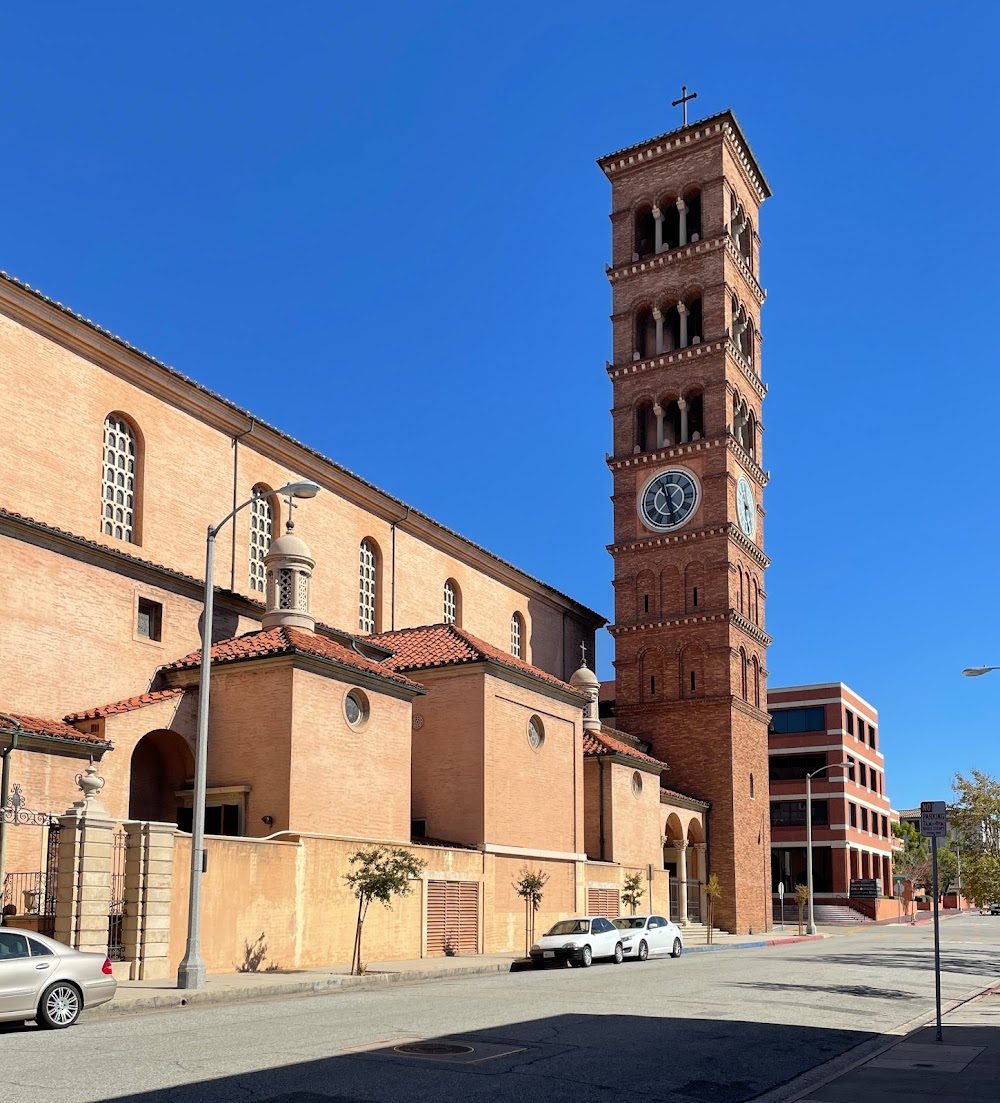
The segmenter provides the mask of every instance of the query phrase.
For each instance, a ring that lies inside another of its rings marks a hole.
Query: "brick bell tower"
[[[714,922],[736,932],[760,932],[771,926],[771,904],[766,691],[765,568],[762,495],[768,478],[761,465],[763,384],[760,373],[760,311],[765,295],[758,281],[758,211],[771,192],[733,114],[727,111],[605,157],[598,162],[612,184],[612,265],[607,269],[613,292],[613,362],[606,366],[613,385],[614,452],[608,461],[613,475],[615,622],[615,724],[651,742],[654,753],[671,767],[664,784],[711,801],[707,871],[718,875],[722,890]]]

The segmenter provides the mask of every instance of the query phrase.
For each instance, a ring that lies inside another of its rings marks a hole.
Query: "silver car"
[[[117,986],[109,959],[105,954],[80,952],[43,935],[0,926],[0,1021],[25,1021],[33,1019],[43,1028],[62,1029],[75,1023],[83,1009],[97,1006],[113,999]]]

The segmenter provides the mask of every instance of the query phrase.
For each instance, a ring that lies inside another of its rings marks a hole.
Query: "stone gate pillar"
[[[60,819],[55,939],[81,951],[107,953],[109,937],[109,916],[114,822],[97,796],[104,784],[91,760],[87,770],[76,778],[83,795]]]
[[[123,932],[123,956],[130,964],[130,980],[166,979],[170,976],[169,950],[173,871],[174,840],[177,827],[171,823],[130,821],[124,824],[127,835]]]

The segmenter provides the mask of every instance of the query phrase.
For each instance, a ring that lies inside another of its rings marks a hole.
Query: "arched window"
[[[515,612],[511,618],[510,631],[511,636],[510,649],[511,654],[515,657],[524,658],[524,639],[525,635],[524,618],[519,612]]]
[[[745,701],[749,701],[748,680],[748,658],[745,650],[741,647],[739,651],[741,671],[741,696]]]
[[[656,225],[651,206],[644,205],[636,211],[633,259],[638,260],[653,254],[655,249]]]
[[[755,654],[752,658],[753,690],[754,695],[753,702],[757,708],[761,708],[761,682],[760,665],[758,657]]]
[[[749,793],[750,799],[755,799],[755,793],[754,776],[752,772],[750,772],[749,777]]]
[[[133,543],[139,543],[137,519],[138,509],[138,444],[136,431],[126,419],[113,412],[106,417],[104,425],[104,460],[103,465],[101,531],[105,535]]]
[[[250,529],[248,559],[249,587],[251,591],[264,593],[266,588],[266,573],[264,560],[271,542],[273,531],[273,515],[271,502],[268,496],[271,492],[271,488],[259,483],[253,489],[254,496],[250,509]]]
[[[443,620],[445,624],[452,624],[461,625],[461,594],[459,586],[455,580],[450,578],[444,583],[443,598]]]
[[[366,538],[360,543],[359,596],[359,632],[370,633],[376,631],[378,594],[378,558],[374,543]]]

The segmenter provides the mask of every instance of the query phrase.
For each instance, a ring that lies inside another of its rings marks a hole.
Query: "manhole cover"
[[[473,1047],[458,1044],[426,1042],[427,1043],[412,1043],[395,1046],[394,1051],[398,1053],[432,1055],[448,1055],[465,1054],[474,1052]]]

